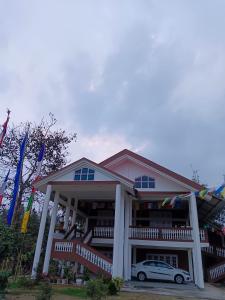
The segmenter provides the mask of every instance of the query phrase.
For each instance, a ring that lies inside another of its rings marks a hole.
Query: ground
[[[106,300],[194,300],[198,299],[211,300],[225,300],[225,289],[224,285],[214,285],[206,284],[206,285],[204,290],[200,290],[193,285],[192,284],[178,285],[171,283],[149,282],[130,282],[132,283],[126,284],[119,296],[107,296]],[[77,288],[73,287],[63,286],[54,286],[53,288],[54,294],[51,300],[79,300],[86,299],[85,293],[84,289]],[[6,300],[35,300],[35,295],[38,290],[10,289],[6,297]]]
[[[152,295],[144,293],[135,293],[121,292],[119,296],[110,296],[112,297],[107,296],[107,300],[186,300],[191,298],[189,298],[168,296],[156,295]],[[6,300],[35,300],[35,296],[30,295],[26,293],[27,294],[21,293],[23,294],[11,295],[6,296]],[[82,300],[85,298],[77,298],[79,297],[70,296],[62,294],[58,294],[53,296],[52,300]]]

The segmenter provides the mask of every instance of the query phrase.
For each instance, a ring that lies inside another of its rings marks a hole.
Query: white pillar
[[[193,265],[192,254],[192,250],[190,249],[186,252],[188,252],[188,263],[190,276],[192,281],[194,280],[193,271]]]
[[[133,264],[136,264],[136,248],[137,247],[133,246],[133,259],[132,257],[133,261]]]
[[[71,205],[71,198],[68,198],[67,203],[65,215],[64,220],[64,226],[63,228],[66,232],[68,229],[69,220]]]
[[[38,236],[36,246],[35,252],[32,269],[32,273],[31,277],[34,279],[35,279],[37,274],[37,270],[39,262],[41,251],[43,239],[45,228],[47,215],[49,202],[52,189],[52,186],[48,184],[47,188],[44,203],[42,213],[41,221],[40,223]]]
[[[132,212],[132,200],[127,197],[126,196],[125,203],[125,223],[124,242],[124,279],[126,280],[130,280],[131,278],[131,245],[129,239],[129,227],[131,224],[131,216],[130,216]]]
[[[112,275],[113,277],[120,276],[118,277],[123,277],[123,258],[124,254],[123,251],[124,231],[124,198],[122,195],[122,189],[120,184],[116,185],[115,209],[114,226],[114,233],[113,254],[113,271]]]
[[[192,191],[189,203],[190,224],[192,228],[193,244],[193,260],[195,283],[199,288],[204,288],[204,279],[202,261],[200,238],[199,228],[198,217],[197,207],[195,193],[193,192]]]
[[[48,273],[50,259],[51,253],[52,244],[54,232],[56,222],[57,212],[58,210],[59,194],[60,193],[56,192],[54,200],[54,205],[52,210],[50,226],[49,231],[45,256],[43,270],[43,274],[47,275]]]
[[[88,223],[89,221],[88,216],[85,221],[84,234],[86,234],[88,230]]]
[[[74,225],[76,221],[77,209],[78,204],[78,200],[79,199],[75,198],[74,206],[72,218],[72,222],[71,226],[73,226]]]

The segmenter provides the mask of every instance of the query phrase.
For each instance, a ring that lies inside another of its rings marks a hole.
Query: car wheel
[[[145,281],[146,279],[147,278],[145,273],[143,272],[139,272],[137,276],[138,280],[141,281]]]
[[[177,284],[182,284],[184,281],[184,279],[182,275],[176,275],[175,278],[176,279],[174,279]]]

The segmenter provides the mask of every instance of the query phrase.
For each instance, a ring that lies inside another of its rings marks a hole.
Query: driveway
[[[202,290],[196,287],[193,283],[184,284],[178,285],[180,284],[171,283],[146,281],[144,282],[134,281],[130,281],[125,284],[123,291],[138,292],[144,292],[153,294],[173,296],[183,297],[188,298],[188,297],[196,299],[220,300],[225,300],[225,287],[214,285],[205,282],[205,289]]]

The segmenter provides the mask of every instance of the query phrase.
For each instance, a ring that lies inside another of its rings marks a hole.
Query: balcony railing
[[[193,240],[192,235],[192,228],[164,228],[142,227],[138,227],[130,226],[129,231],[129,239],[150,240],[175,241],[191,241]],[[93,230],[93,238],[113,238],[114,236],[114,228],[112,227],[94,227]],[[200,238],[201,242],[207,242],[208,240],[207,232],[203,229],[200,229]]]
[[[130,237],[131,239],[152,240],[159,240],[176,241],[180,240],[185,241],[192,241],[192,229],[190,228],[161,228],[141,227],[130,227]]]
[[[94,227],[93,230],[93,237],[96,238],[113,238],[114,236],[114,228],[112,227]]]

